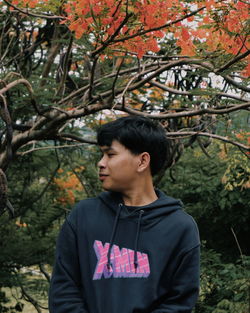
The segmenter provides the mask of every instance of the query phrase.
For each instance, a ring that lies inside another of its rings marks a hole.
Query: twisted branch
[[[61,16],[57,16],[49,14],[39,14],[31,12],[27,9],[21,9],[11,3],[6,0],[3,0],[8,6],[14,9],[23,14],[33,17],[41,18],[45,19],[60,20],[66,20],[66,17]]]
[[[168,119],[184,117],[188,117],[206,114],[227,114],[236,111],[250,108],[250,102],[248,102],[243,104],[237,105],[239,104],[231,105],[230,107],[222,109],[210,109],[190,110],[186,110],[182,112],[170,113],[165,113],[167,114],[162,113],[158,114],[154,114],[142,112],[128,107],[124,107],[121,105],[117,105],[115,109],[126,112],[130,114],[143,116],[148,117],[155,119],[159,119],[163,120],[164,119]]]
[[[204,132],[194,131],[180,131],[178,132],[167,132],[167,137],[171,139],[172,136],[172,140],[173,139],[177,137],[181,137],[183,138],[191,136],[202,136],[217,139],[224,142],[232,144],[241,149],[248,151],[250,151],[250,147],[230,139],[227,137],[222,136],[214,134]],[[250,156],[247,157],[250,158]]]

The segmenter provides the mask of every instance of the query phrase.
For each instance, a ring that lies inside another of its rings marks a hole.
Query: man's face
[[[99,178],[102,183],[102,187],[106,190],[124,192],[134,188],[137,175],[137,169],[140,162],[140,156],[133,154],[121,144],[117,141],[115,139],[110,146],[101,146],[100,148],[103,154],[102,159],[98,162],[99,174]]]

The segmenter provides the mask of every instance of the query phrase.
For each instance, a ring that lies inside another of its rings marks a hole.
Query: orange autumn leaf
[[[57,197],[57,201],[65,205],[68,204],[73,204],[76,200],[76,192],[83,191],[84,188],[78,178],[74,172],[65,172],[60,168],[57,173],[59,174],[59,177],[54,178],[54,183],[57,187],[59,191],[59,196]],[[79,173],[80,172],[84,170],[84,166],[79,168],[75,168],[74,171]]]
[[[188,41],[190,39],[190,35],[187,29],[186,28],[182,28],[182,33],[181,34],[182,38],[184,41]]]

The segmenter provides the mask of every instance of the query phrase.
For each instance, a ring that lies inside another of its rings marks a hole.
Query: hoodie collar
[[[182,209],[183,205],[181,201],[173,198],[166,195],[160,190],[156,189],[156,193],[158,197],[158,199],[151,203],[147,205],[143,206],[127,206],[125,205],[121,194],[116,192],[104,192],[99,195],[102,202],[116,214],[120,204],[124,208],[120,211],[119,218],[124,219],[128,218],[128,219],[137,221],[139,214],[140,210],[144,211],[142,218],[142,223],[150,223],[153,219],[165,216],[177,210]]]

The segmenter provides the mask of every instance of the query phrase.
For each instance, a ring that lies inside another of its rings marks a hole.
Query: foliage
[[[250,188],[250,169],[249,160],[245,157],[242,156],[239,151],[235,151],[230,157],[228,157],[228,153],[226,153],[222,150],[220,154],[220,157],[225,159],[227,163],[227,168],[222,179],[223,184],[225,184],[225,189],[233,191],[236,187],[237,188],[241,190],[248,189]],[[239,132],[236,136],[242,140],[247,140],[249,144],[250,142],[250,133],[245,131]]]
[[[204,245],[202,250],[201,279],[201,288],[200,297],[195,309],[194,313],[246,313],[249,309],[249,297],[250,279],[249,281],[250,273],[250,258],[242,255],[242,259],[234,263],[223,263],[220,254],[212,250],[206,249]]]
[[[48,282],[54,260],[55,243],[58,233],[66,214],[71,210],[74,203],[87,196],[93,196],[97,189],[97,184],[92,183],[98,179],[94,174],[91,166],[84,170],[90,162],[94,166],[96,160],[80,147],[69,152],[63,148],[59,151],[49,149],[36,151],[23,157],[21,163],[13,163],[8,172],[12,192],[11,199],[17,203],[16,208],[20,208],[16,213],[16,219],[9,220],[7,213],[1,216],[0,234],[1,238],[0,271],[0,290],[4,287],[0,304],[0,313],[10,307],[8,299],[4,294],[7,286],[14,292],[16,290],[16,305],[24,304],[28,301],[32,303],[36,309],[47,306],[46,302],[48,287]],[[22,308],[25,312],[26,305]],[[89,180],[90,172],[92,178]]]
[[[168,171],[168,175],[164,176],[158,186],[169,194],[180,199],[184,202],[185,208],[197,221],[203,243],[201,251],[201,291],[198,303],[194,311],[196,313],[245,313],[249,311],[250,265],[249,256],[250,252],[248,239],[250,235],[249,230],[250,217],[249,206],[250,201],[249,186],[249,166],[248,158],[233,148],[220,144],[213,143],[207,150],[209,157],[198,147],[194,145],[192,149],[184,153],[176,165]]]
[[[161,49],[157,40],[164,37],[167,28],[168,35],[173,34],[177,39],[177,45],[180,46],[183,54],[193,55],[197,54],[196,49],[202,50],[207,52],[224,51],[229,54],[234,55],[238,55],[247,51],[249,47],[249,26],[247,22],[249,19],[248,4],[243,1],[227,1],[227,3],[212,0],[206,1],[164,1],[160,0],[154,1],[144,1],[138,0],[128,1],[106,0],[82,0],[74,1],[70,0],[66,1],[62,4],[47,0],[46,1],[30,0],[13,0],[11,5],[19,5],[22,7],[36,8],[36,10],[44,10],[44,5],[49,9],[51,13],[62,13],[62,23],[69,24],[69,29],[75,33],[75,37],[78,39],[91,34],[91,41],[95,52],[106,47],[123,51],[136,53],[140,59],[148,51],[157,52]],[[248,65],[244,73],[250,74]]]
[[[250,251],[248,246],[250,216],[249,207],[250,200],[249,185],[249,172],[247,160],[247,156],[242,155],[236,150],[232,148],[226,147],[222,144],[213,144],[209,146],[208,151],[210,158],[206,155],[197,147],[185,153],[179,161],[173,168],[169,170],[170,175],[163,178],[160,184],[161,188],[173,196],[181,199],[184,203],[186,210],[195,218],[198,223],[202,240],[206,240],[208,248],[212,248],[223,255],[224,260],[234,260],[238,258],[238,248],[234,236],[234,232],[242,248],[243,254],[249,255]],[[234,182],[233,188],[227,188],[230,181]],[[235,162],[241,166],[231,168],[231,166]],[[238,177],[241,177],[237,185],[235,179]]]
[[[67,205],[67,203],[72,204],[74,204],[76,200],[75,197],[75,192],[82,192],[84,187],[83,186],[78,178],[78,173],[84,170],[84,166],[80,166],[82,167],[74,168],[71,173],[70,171],[69,171],[65,173],[63,169],[59,168],[57,172],[57,174],[63,177],[54,178],[54,183],[57,184],[59,197],[57,199],[62,205],[63,206]]]

